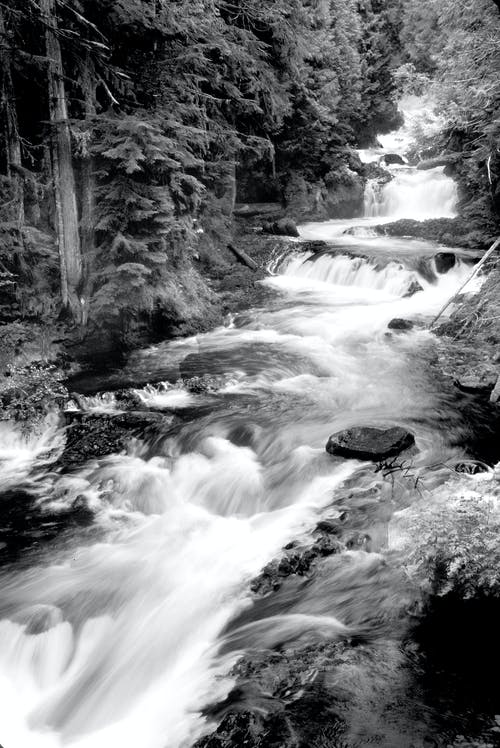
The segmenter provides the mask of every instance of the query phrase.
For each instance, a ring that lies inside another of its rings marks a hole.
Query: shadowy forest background
[[[461,215],[478,226],[496,221],[499,204],[500,12],[495,0],[222,0],[3,0],[0,4],[1,126],[0,155],[0,348],[2,369],[32,360],[47,360],[57,351],[88,358],[124,350],[161,338],[200,331],[217,323],[224,309],[217,291],[221,279],[236,282],[234,261],[227,249],[235,234],[234,209],[240,203],[279,203],[284,214],[297,220],[360,215],[367,172],[353,149],[374,144],[377,133],[388,132],[402,124],[396,101],[403,91],[418,93],[431,87],[444,128],[431,142],[422,142],[422,157],[452,152],[461,156],[455,168],[461,189]]]

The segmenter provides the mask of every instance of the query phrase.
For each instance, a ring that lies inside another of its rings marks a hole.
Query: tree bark
[[[10,53],[2,8],[0,6],[0,54],[1,88],[1,106],[4,124],[6,149],[6,174],[11,178],[14,185],[15,217],[20,230],[24,223],[24,185],[22,176],[18,170],[22,168],[21,149],[15,100],[11,69]]]
[[[62,304],[77,323],[82,323],[82,306],[80,295],[82,276],[82,260],[79,230],[75,180],[71,149],[71,141],[61,51],[57,31],[57,23],[55,0],[41,0],[40,4],[46,26],[46,49],[48,60],[48,82],[49,110],[51,126],[51,151],[56,211],[57,233],[60,260]]]
[[[91,293],[91,266],[94,249],[94,194],[93,161],[88,142],[82,155],[81,172],[81,246],[83,270],[82,275],[82,324],[87,325],[89,309],[89,301]],[[92,119],[96,113],[95,106],[95,96],[96,80],[94,68],[89,53],[87,53],[83,66],[81,83],[85,106],[85,117],[91,133]]]

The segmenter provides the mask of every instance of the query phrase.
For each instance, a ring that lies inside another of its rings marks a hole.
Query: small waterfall
[[[285,275],[303,278],[341,286],[352,286],[381,291],[394,296],[401,296],[408,292],[411,286],[417,279],[417,274],[413,271],[406,269],[400,262],[389,262],[386,266],[381,268],[362,258],[343,255],[334,255],[326,254],[316,257],[311,254],[303,254],[291,258],[285,270]]]
[[[444,174],[443,167],[422,171],[409,167],[400,167],[393,169],[394,178],[385,185],[377,185],[376,180],[368,180],[365,190],[365,217],[372,217],[409,218],[419,220],[442,217],[454,217],[457,198],[457,188],[455,182]]]
[[[364,197],[364,217],[377,217],[382,215],[381,210],[383,204],[383,200],[381,195],[382,189],[382,185],[375,179],[370,179],[366,182]]]

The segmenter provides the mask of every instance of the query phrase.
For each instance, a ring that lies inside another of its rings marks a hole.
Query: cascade
[[[206,706],[225,699],[233,686],[232,668],[246,650],[278,650],[295,641],[298,646],[342,642],[346,659],[356,635],[363,634],[363,652],[373,652],[374,689],[360,659],[335,673],[335,687],[345,694],[355,681],[362,725],[369,735],[378,691],[390,699],[397,666],[385,654],[397,639],[411,593],[386,559],[389,520],[399,501],[399,493],[385,490],[381,475],[356,461],[332,459],[323,448],[330,433],[359,424],[399,423],[414,432],[418,450],[411,460],[412,475],[439,478],[464,451],[458,444],[471,425],[458,413],[454,388],[445,390],[432,371],[428,333],[418,328],[405,335],[388,334],[388,322],[395,317],[419,319],[436,313],[469,272],[465,261],[429,281],[411,261],[417,251],[430,261],[436,246],[379,236],[366,229],[383,217],[452,214],[456,187],[441,171],[423,172],[402,166],[393,169],[394,179],[380,190],[371,182],[367,187],[365,228],[355,231],[361,220],[333,221],[301,227],[302,237],[328,239],[337,249],[317,256],[299,250],[272,258],[273,275],[262,282],[273,292],[272,300],[239,316],[236,323],[187,339],[161,343],[135,355],[133,365],[139,381],[165,382],[136,388],[137,407],[155,411],[157,431],[135,433],[126,451],[91,461],[64,475],[57,461],[64,447],[65,430],[52,420],[36,439],[2,423],[0,430],[0,484],[5,502],[12,501],[12,490],[22,488],[32,499],[28,523],[39,517],[37,543],[21,560],[15,556],[16,531],[2,534],[0,553],[13,562],[0,568],[0,697],[3,709],[0,743],[8,748],[188,748],[207,729]],[[371,548],[352,543],[344,553],[332,554],[327,574],[306,578],[295,575],[276,602],[258,607],[250,582],[296,538],[312,546],[316,527],[324,516],[341,527],[369,529]],[[193,374],[222,374],[221,387],[205,395],[170,385],[163,372],[175,371],[188,359]],[[109,418],[125,404],[107,393],[80,400],[93,415]],[[90,527],[67,524],[57,540],[45,541],[44,530],[53,530],[59,512],[78,517],[83,505],[91,520]],[[414,715],[390,745],[405,745],[419,718]],[[416,495],[405,489],[402,502],[406,507]],[[406,296],[414,280],[421,291]],[[429,712],[427,703],[411,713]]]

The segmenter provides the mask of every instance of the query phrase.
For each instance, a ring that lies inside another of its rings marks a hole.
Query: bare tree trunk
[[[16,219],[20,230],[24,223],[24,185],[21,173],[22,164],[21,157],[21,148],[11,69],[11,61],[2,8],[0,6],[0,57],[1,91],[1,107],[3,114],[5,132],[6,152],[6,175],[12,178],[15,187]]]
[[[41,0],[40,5],[45,16],[46,32],[46,47],[48,62],[49,110],[52,129],[52,145],[51,150],[57,229],[61,274],[61,290],[63,306],[71,313],[76,322],[82,323],[82,306],[80,298],[82,275],[82,260],[79,231],[75,181],[71,150],[71,144],[61,51],[57,31],[57,21],[55,9],[55,0]]]
[[[86,325],[88,320],[89,306],[89,301],[91,293],[91,266],[94,250],[94,193],[93,160],[87,144],[82,154],[81,177],[81,246],[83,267],[82,296],[82,324]],[[82,72],[82,88],[85,105],[85,115],[90,129],[92,125],[92,119],[95,114],[95,93],[96,81],[94,68],[89,54],[87,53]]]

